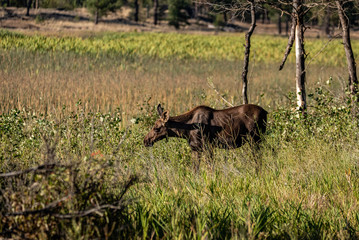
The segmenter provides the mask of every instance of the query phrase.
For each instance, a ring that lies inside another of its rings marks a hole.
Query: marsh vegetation
[[[294,67],[292,62],[281,72],[276,71],[287,39],[257,35],[253,39],[252,65],[249,72],[249,100],[269,111],[267,131],[261,149],[260,159],[255,159],[249,144],[231,151],[216,149],[214,167],[204,162],[197,173],[193,170],[190,150],[185,140],[173,139],[157,143],[150,149],[143,147],[143,138],[157,116],[156,107],[159,102],[175,116],[203,103],[215,108],[224,108],[225,104],[209,85],[213,84],[222,97],[235,104],[240,104],[241,42],[238,37],[132,33],[126,34],[104,34],[86,39],[30,36],[1,32],[0,67],[0,173],[20,172],[16,176],[0,176],[0,231],[3,237],[49,238],[172,239],[243,239],[254,238],[345,239],[359,237],[359,183],[358,120],[352,108],[353,104],[346,91],[346,76],[345,61],[339,40],[330,42],[327,49],[313,59],[307,69],[308,113],[305,119],[295,111]],[[314,55],[322,48],[323,41],[311,39],[307,43],[307,51]],[[170,50],[172,45],[183,46],[181,51]],[[142,47],[132,47],[127,41]],[[37,166],[43,167],[25,172]],[[255,169],[260,161],[260,170]]]

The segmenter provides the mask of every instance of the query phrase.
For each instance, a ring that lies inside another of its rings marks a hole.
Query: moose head
[[[160,117],[155,123],[154,126],[146,136],[144,140],[144,145],[147,147],[151,147],[156,142],[167,137],[168,135],[168,125],[169,115],[169,111],[164,111],[160,104],[157,107],[157,111]]]

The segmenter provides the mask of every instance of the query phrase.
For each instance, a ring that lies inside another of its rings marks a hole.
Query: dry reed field
[[[69,111],[75,111],[78,101],[82,101],[86,110],[97,111],[113,111],[119,107],[126,119],[134,117],[145,102],[154,105],[162,103],[174,113],[180,113],[201,104],[205,104],[215,107],[221,108],[225,107],[224,103],[216,93],[213,87],[228,100],[234,104],[241,104],[241,80],[242,62],[238,60],[214,60],[164,59],[149,58],[145,56],[129,58],[101,56],[95,57],[88,55],[83,56],[69,52],[59,53],[53,52],[37,53],[29,52],[24,49],[1,51],[1,93],[0,97],[3,103],[0,107],[0,112],[7,112],[14,108],[18,109],[29,108],[36,112],[62,112],[63,108]],[[250,81],[249,95],[251,102],[272,108],[285,105],[288,101],[286,96],[290,91],[294,91],[294,65],[290,63],[283,71],[277,71],[278,63],[257,61],[254,55],[249,73]],[[307,83],[309,92],[313,92],[316,86],[323,84],[331,78],[334,85],[333,90],[340,94],[344,94],[346,81],[344,75],[345,67],[310,65]]]
[[[359,237],[359,154],[358,150],[359,126],[355,105],[346,92],[347,73],[339,41],[333,41],[307,68],[308,115],[304,118],[295,111],[293,58],[280,73],[277,69],[286,39],[259,35],[255,40],[249,75],[249,101],[260,105],[269,111],[268,125],[259,152],[254,152],[250,143],[236,150],[215,150],[214,162],[203,159],[199,172],[194,172],[190,149],[185,139],[172,139],[159,141],[151,148],[144,148],[143,138],[158,117],[155,108],[159,102],[173,115],[182,113],[202,103],[215,108],[226,108],[222,97],[235,104],[241,104],[241,55],[232,49],[240,49],[241,41],[235,46],[238,36],[221,36],[131,33],[125,34],[103,33],[83,39],[79,38],[31,36],[2,31],[0,35],[0,191],[0,237],[20,239],[253,239],[355,239]],[[311,39],[308,44],[310,55],[316,55],[326,41]],[[170,52],[171,44],[183,49]],[[203,49],[205,57],[196,47],[198,41]],[[229,47],[219,48],[222,43],[228,43]]]

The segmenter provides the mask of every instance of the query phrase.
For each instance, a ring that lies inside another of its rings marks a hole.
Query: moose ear
[[[164,122],[166,123],[169,119],[169,111],[167,110],[163,112],[161,117]]]
[[[162,116],[163,112],[164,109],[161,107],[161,104],[158,104],[157,109],[157,111],[160,117]]]

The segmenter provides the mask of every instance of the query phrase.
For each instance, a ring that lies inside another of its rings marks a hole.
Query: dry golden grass
[[[12,109],[30,108],[37,112],[53,112],[74,111],[80,99],[85,109],[91,111],[112,111],[119,108],[126,118],[132,117],[139,112],[142,105],[147,102],[151,105],[162,103],[173,113],[179,113],[187,110],[197,105],[204,104],[219,108],[226,106],[209,86],[207,81],[213,81],[218,91],[227,99],[234,104],[241,104],[241,75],[242,63],[237,61],[158,60],[141,58],[135,59],[115,59],[104,56],[97,58],[66,53],[31,53],[20,50],[14,51],[1,51],[0,88],[1,112],[6,112]],[[289,91],[294,91],[294,65],[289,65],[281,72],[277,71],[277,65],[252,62],[250,67],[249,80],[249,90],[250,102],[273,108],[288,102],[287,96]],[[345,69],[340,68],[311,66],[308,70],[307,90],[312,93],[318,82],[323,84],[332,76],[335,91],[343,93]]]

